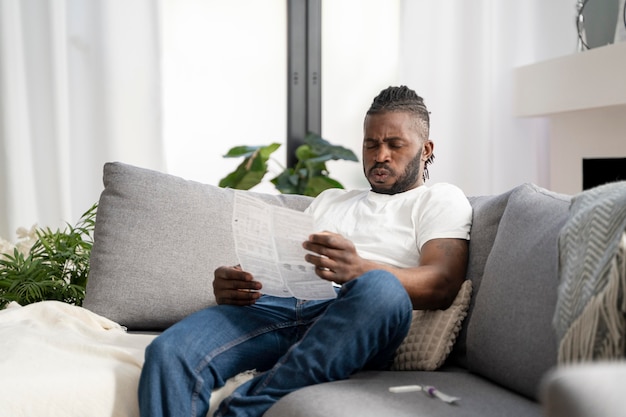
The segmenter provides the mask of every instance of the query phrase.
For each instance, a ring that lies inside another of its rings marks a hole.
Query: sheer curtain
[[[98,0],[1,0],[0,5],[0,236],[12,238],[17,227],[36,223],[52,227],[74,220],[99,197],[103,162],[118,160],[213,184],[238,164],[221,156],[233,145],[284,142],[286,127],[286,0],[128,0],[121,2]],[[517,119],[512,116],[512,72],[515,67],[575,52],[575,0],[527,0],[523,2],[439,0],[323,0],[322,136],[360,153],[363,115],[375,93],[390,85],[407,84],[423,95],[432,113],[432,136],[437,157],[431,170],[431,182],[445,181],[458,184],[469,196],[500,192],[526,181],[545,185],[548,168],[547,124],[541,119]],[[350,187],[365,186],[360,163],[339,161],[330,163],[331,175]],[[284,161],[284,151],[276,156]]]
[[[431,182],[445,181],[457,184],[469,195],[502,192],[523,182],[547,184],[548,164],[547,123],[543,120],[513,118],[512,113],[512,72],[515,67],[575,52],[575,0],[504,2],[497,0],[478,0],[471,2],[450,0],[322,0],[322,135],[331,142],[344,144],[360,155],[363,116],[374,95],[388,85],[407,84],[423,95],[432,113],[432,138],[436,144],[436,159],[431,171]],[[168,170],[175,174],[213,184],[236,166],[237,162],[221,157],[230,146],[285,141],[286,112],[285,15],[286,0],[230,0],[162,0],[164,5],[163,22],[163,48],[165,140]],[[328,165],[332,175],[348,187],[366,187],[360,162],[331,161]],[[275,157],[284,162],[283,148]]]
[[[513,68],[571,53],[576,49],[575,0],[527,0],[520,2],[493,0],[476,0],[471,2],[452,0],[431,1],[427,0],[325,0],[323,14],[323,133],[329,140],[347,143],[360,153],[363,115],[375,93],[390,85],[406,84],[422,95],[431,113],[431,138],[435,143],[435,161],[430,170],[430,182],[450,182],[459,185],[469,196],[501,192],[525,182],[546,186],[548,179],[548,125],[541,119],[516,119],[512,114]],[[331,167],[349,186],[364,186],[360,166],[337,161]]]
[[[513,103],[513,71],[516,67],[576,52],[575,1],[569,0],[506,2],[498,0],[480,0],[465,2],[446,0],[432,3],[426,14],[422,7],[425,2],[406,0],[403,4],[403,25],[401,77],[424,94],[432,114],[432,139],[436,142],[435,153],[437,157],[431,169],[432,179],[453,182],[470,195],[502,192],[524,182],[532,182],[545,187],[548,182],[548,125],[544,119],[517,119],[512,115]]]
[[[164,139],[168,172],[182,177],[216,185],[222,177],[237,167],[241,160],[222,158],[234,145],[264,145],[276,142],[284,145],[273,155],[277,161],[285,161],[287,74],[287,0],[162,0],[162,79],[163,85]],[[276,174],[277,165],[272,163],[270,167]],[[265,187],[263,191],[272,191],[273,187]]]
[[[65,222],[73,222],[97,200],[102,189],[102,166],[105,161],[120,160],[156,169],[164,169],[161,135],[161,117],[158,31],[159,15],[158,3],[150,0],[129,0],[121,2],[70,0],[1,0],[0,5],[0,236],[13,240],[17,226],[29,227],[36,222],[41,226],[62,227]]]

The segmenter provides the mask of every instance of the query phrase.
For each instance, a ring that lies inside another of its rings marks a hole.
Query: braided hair
[[[423,140],[428,140],[429,136],[430,118],[430,114],[424,102],[423,98],[416,94],[416,92],[405,86],[395,87],[390,86],[379,93],[374,99],[366,114],[368,115],[377,114],[388,112],[405,112],[409,113],[415,117],[416,129]],[[434,161],[434,154],[432,154],[424,163],[423,180],[429,179],[428,166]]]

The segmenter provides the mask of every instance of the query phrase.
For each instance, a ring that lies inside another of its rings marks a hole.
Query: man
[[[307,210],[313,214],[321,232],[312,235],[302,246],[311,252],[305,259],[315,266],[318,277],[340,284],[336,300],[311,301],[262,295],[262,286],[253,276],[237,267],[220,267],[215,272],[213,288],[218,305],[193,314],[168,329],[148,347],[139,387],[141,416],[205,416],[212,390],[223,385],[227,379],[243,371],[254,369],[262,373],[241,386],[222,403],[216,416],[260,416],[284,395],[304,386],[346,378],[361,369],[387,369],[393,360],[394,353],[408,332],[412,309],[435,309],[449,307],[465,277],[471,213],[471,207],[461,190],[449,184],[424,185],[428,163],[432,162],[434,145],[429,138],[429,113],[421,97],[406,86],[385,88],[374,100],[365,117],[362,160],[364,172],[372,190],[348,191],[331,188],[318,196]]]

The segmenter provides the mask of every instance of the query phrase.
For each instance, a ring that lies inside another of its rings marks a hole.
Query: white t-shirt
[[[366,259],[404,268],[418,266],[422,246],[429,240],[439,238],[451,238],[468,239],[472,220],[472,208],[463,192],[456,186],[445,183],[438,183],[431,186],[424,185],[408,191],[392,195],[376,193],[370,190],[357,190],[329,189],[320,194],[306,210],[314,215],[316,230],[339,233],[353,242],[359,255]]]

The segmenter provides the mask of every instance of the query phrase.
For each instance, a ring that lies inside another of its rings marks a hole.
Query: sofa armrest
[[[618,362],[598,362],[566,366],[554,369],[543,378],[540,394],[545,417],[616,417],[623,416],[626,409],[626,397],[623,386],[626,376],[626,362],[620,361]]]

